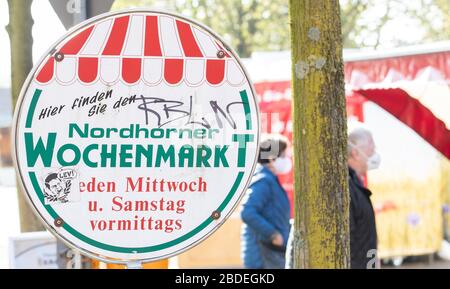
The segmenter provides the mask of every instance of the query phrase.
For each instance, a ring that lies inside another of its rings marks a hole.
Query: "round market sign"
[[[48,228],[65,242],[92,257],[119,262],[156,260],[174,255],[197,244],[218,228],[232,212],[246,188],[255,166],[259,136],[259,116],[252,86],[237,56],[223,41],[207,28],[190,20],[167,13],[138,10],[102,15],[75,28],[54,45],[35,67],[24,85],[15,115],[15,162],[25,191],[33,206]]]

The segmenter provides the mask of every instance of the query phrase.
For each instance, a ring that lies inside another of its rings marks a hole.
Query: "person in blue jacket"
[[[285,267],[285,253],[290,227],[290,203],[286,192],[282,187],[276,175],[288,173],[292,167],[291,159],[286,155],[288,144],[288,140],[284,137],[280,135],[271,134],[262,136],[257,167],[248,189],[245,194],[242,204],[241,215],[243,222],[241,239],[242,251],[242,257],[245,268],[258,269],[280,269]]]

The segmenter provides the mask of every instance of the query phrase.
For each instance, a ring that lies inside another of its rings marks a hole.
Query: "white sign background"
[[[231,213],[244,193],[255,167],[259,140],[259,115],[253,87],[238,58],[213,32],[201,25],[185,18],[163,12],[135,10],[101,15],[76,27],[52,47],[30,74],[22,90],[15,114],[15,163],[24,189],[38,215],[56,236],[89,256],[110,262],[152,261],[173,256],[197,244],[217,229]],[[213,151],[207,168],[195,154],[191,168],[185,158],[181,167],[178,153],[185,144],[197,148],[204,144]],[[150,27],[143,24],[150,19],[158,19],[161,55],[147,55],[146,42],[156,43],[146,33]],[[124,138],[113,131],[108,138],[101,135],[106,129],[129,129],[131,124],[155,132],[155,137]],[[97,74],[90,83],[80,79],[82,67],[81,58],[98,59]],[[123,36],[123,46],[115,56],[106,53],[115,29],[125,29],[127,36]],[[162,161],[160,166],[155,165],[156,151],[159,145],[166,150],[171,144],[175,152],[174,165]],[[137,145],[147,149],[149,144],[153,145],[152,167],[146,167],[146,159],[141,160],[142,167],[136,167]],[[183,60],[183,76],[177,84],[172,82],[167,59]],[[140,64],[140,79],[132,83],[127,73],[136,73],[135,67],[129,70],[125,58],[137,60]],[[78,107],[75,100],[108,92],[108,98]],[[90,29],[90,36],[76,53],[70,41]],[[129,183],[136,183],[139,178],[149,178],[150,190],[132,190]],[[177,133],[182,129],[208,133],[206,137],[189,138],[186,133],[180,137]],[[133,205],[147,201],[150,209],[125,211],[126,201]],[[181,180],[193,185],[193,191],[169,188],[168,182],[180,185]],[[105,184],[89,192],[86,185],[94,179]],[[117,147],[115,166],[104,154],[114,150],[113,145]],[[113,107],[119,100],[135,96],[135,100],[120,107]],[[61,61],[53,60],[57,51],[68,51]],[[145,79],[155,79],[155,72],[161,69],[159,82],[150,83]],[[105,105],[104,111],[89,116],[89,112]],[[212,66],[222,59],[223,73]],[[183,43],[188,36],[197,41],[197,45]],[[92,129],[90,137],[82,137],[85,127]],[[159,138],[160,131],[165,133],[172,128],[168,137]],[[124,18],[128,20],[128,29],[120,26]],[[52,74],[42,72],[52,64]],[[76,160],[76,150],[80,150],[80,160]],[[114,80],[109,76],[115,73],[119,76]],[[102,158],[107,159],[105,166],[101,166]],[[224,151],[222,155],[216,150],[216,146]],[[69,172],[66,179],[60,171]],[[201,56],[192,56],[196,50]],[[194,85],[189,79],[198,79]],[[101,155],[102,145],[107,147]],[[134,55],[124,55],[130,51]],[[54,193],[55,198],[47,197]]]

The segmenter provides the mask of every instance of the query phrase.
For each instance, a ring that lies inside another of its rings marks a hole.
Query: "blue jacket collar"
[[[260,164],[258,164],[255,171],[255,175],[260,174],[262,174],[269,177],[277,179],[277,176],[269,169],[265,166]]]

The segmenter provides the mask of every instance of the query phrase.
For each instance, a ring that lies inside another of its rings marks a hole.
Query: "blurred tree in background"
[[[341,7],[342,33],[344,48],[359,48],[363,47],[382,48],[423,43],[450,39],[450,1],[446,0],[411,0],[407,1],[397,0],[340,0]],[[403,31],[402,35],[395,35],[399,31]]]
[[[249,57],[253,51],[262,51],[285,50],[289,48],[288,4],[287,0],[229,0],[225,1],[211,0],[171,0],[167,1],[149,0],[116,0],[113,9],[121,9],[132,6],[139,7],[144,6],[170,10],[196,20],[206,25],[211,28],[221,36],[229,44],[236,50],[241,57]]]
[[[14,107],[16,104],[23,84],[33,66],[32,53],[33,42],[32,33],[33,19],[31,13],[31,8],[32,0],[16,1],[8,0],[9,16],[9,24],[5,27],[10,37],[11,53],[11,93]],[[22,188],[18,185],[18,200],[20,215],[20,227],[22,232],[28,232],[44,230],[44,226],[34,214],[23,192],[21,192]]]
[[[423,43],[450,39],[450,0],[340,0],[341,10],[342,34],[344,48],[388,48],[403,45]],[[253,51],[268,51],[289,50],[288,0],[156,0],[116,0],[112,10],[116,10],[131,7],[152,7],[177,12],[207,25],[225,39],[238,53],[242,57],[249,57]],[[396,31],[404,31],[396,36]]]
[[[197,19],[210,27],[224,37],[224,40],[228,43],[238,52],[241,57],[249,57],[252,51],[261,50],[267,51],[288,49],[290,40],[289,36],[288,21],[288,8],[287,1],[283,0],[250,0],[246,1],[240,0],[219,1],[213,0],[187,0],[189,1],[178,1],[186,4],[176,6],[176,10],[182,14]]]

